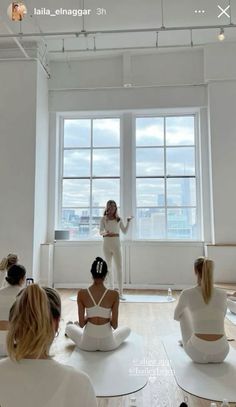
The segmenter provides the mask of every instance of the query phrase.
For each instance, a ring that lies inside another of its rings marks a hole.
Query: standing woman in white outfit
[[[87,289],[83,289],[79,290],[77,298],[78,308],[78,314],[79,324],[70,322],[67,324],[65,333],[69,338],[73,340],[78,347],[87,351],[109,351],[118,348],[123,341],[130,335],[130,328],[126,327],[117,328],[118,324],[118,318],[119,296],[116,290],[108,290],[104,285],[104,280],[108,271],[106,262],[98,256],[92,265],[91,272],[93,279],[93,284]]]
[[[8,330],[9,320],[9,312],[17,296],[25,282],[26,271],[24,267],[20,265],[13,265],[8,269],[7,276],[5,278],[6,282],[6,286],[0,289],[0,357],[7,355],[6,343],[6,339]]]
[[[17,264],[18,262],[18,256],[15,254],[9,253],[11,254],[9,254],[1,260],[0,265],[0,287],[4,286],[6,285],[5,278],[7,274],[8,269],[13,265]]]
[[[174,314],[174,319],[180,322],[180,326],[182,335],[183,348],[192,360],[199,363],[218,363],[223,361],[226,357],[229,351],[229,346],[224,329],[224,320],[227,308],[226,292],[213,286],[213,270],[214,262],[203,257],[199,257],[194,264],[194,269],[197,279],[197,285],[192,288],[184,290],[179,297],[179,301]]]
[[[108,277],[111,288],[114,289],[114,278],[112,270],[112,261],[113,259],[116,268],[119,291],[120,299],[125,299],[123,296],[123,282],[122,263],[122,259],[120,239],[119,234],[121,229],[122,233],[126,233],[128,229],[132,217],[128,217],[126,225],[123,224],[122,220],[119,216],[117,212],[117,206],[115,200],[109,200],[106,205],[104,215],[101,219],[100,224],[100,235],[103,236],[103,249],[104,255],[108,268]]]
[[[37,407],[97,407],[95,394],[88,376],[84,373],[71,367],[59,363],[52,359],[49,354],[50,347],[53,341],[59,325],[61,310],[61,303],[59,295],[53,288],[41,288],[35,283],[24,288],[17,298],[11,310],[10,314],[9,331],[7,339],[7,345],[9,357],[0,361],[0,402],[2,406]]]

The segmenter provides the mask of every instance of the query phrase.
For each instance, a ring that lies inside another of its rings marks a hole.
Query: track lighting
[[[222,28],[221,27],[220,32],[218,35],[218,40],[220,41],[224,41],[225,37],[224,29]]]

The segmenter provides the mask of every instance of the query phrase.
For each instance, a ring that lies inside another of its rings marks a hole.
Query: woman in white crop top
[[[41,289],[37,284],[33,284],[26,287],[18,296],[10,312],[9,331],[7,339],[7,345],[9,357],[0,361],[0,406],[41,407],[96,407],[97,405],[95,394],[88,376],[84,373],[71,367],[58,363],[49,356],[49,350],[59,326],[61,311],[61,303],[59,295],[54,289],[46,287]]]
[[[6,282],[6,286],[0,289],[0,356],[7,356],[6,342],[6,338],[8,330],[9,318],[9,312],[18,294],[25,282],[26,271],[24,267],[20,265],[13,265],[8,268],[7,275],[5,278]]]
[[[174,319],[180,322],[182,337],[183,347],[186,352],[194,362],[203,363],[215,363],[222,362],[226,357],[229,351],[229,347],[224,329],[224,320],[227,308],[226,293],[222,290],[214,287],[213,282],[213,270],[214,262],[203,257],[199,257],[194,264],[194,269],[197,279],[197,286],[183,291],[179,297],[179,301],[174,314]]]
[[[106,205],[104,215],[101,219],[100,224],[100,235],[103,236],[103,249],[104,255],[108,268],[108,277],[111,288],[114,289],[114,278],[112,270],[112,261],[114,262],[117,274],[118,285],[119,289],[120,299],[125,299],[123,296],[123,285],[122,264],[122,260],[120,240],[119,236],[120,230],[124,233],[126,233],[128,229],[132,217],[128,217],[126,225],[125,227],[122,220],[118,215],[116,202],[113,200],[109,200]]]
[[[106,262],[98,256],[94,262],[93,262],[91,270],[94,282],[88,289],[83,289],[79,290],[77,298],[79,323],[74,323],[70,322],[67,324],[65,334],[74,341],[77,346],[82,349],[88,351],[108,351],[116,349],[130,334],[130,329],[126,327],[117,328],[118,324],[118,318],[119,296],[117,291],[113,290],[108,290],[104,285],[104,281],[106,277],[108,270]]]

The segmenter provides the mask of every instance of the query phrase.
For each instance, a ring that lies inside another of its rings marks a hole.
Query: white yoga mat
[[[125,300],[119,300],[122,302],[145,303],[167,303],[174,302],[176,299],[172,297],[170,300],[167,296],[167,295],[141,295],[124,294]],[[73,301],[77,301],[77,296],[73,296],[69,298]]]
[[[117,350],[106,352],[99,352],[101,351],[91,352],[83,351],[77,348],[74,350],[67,363],[68,364],[87,373],[91,379],[97,397],[113,397],[120,396],[136,392],[143,388],[147,383],[148,378],[145,372],[140,373],[137,369],[137,364],[139,367],[139,361],[144,360],[144,350],[142,337],[132,332],[123,344]]]
[[[226,318],[234,324],[236,324],[236,314],[230,313],[232,312],[228,309],[227,308]]]
[[[236,402],[236,351],[231,347],[228,355],[224,362],[222,363],[203,364],[195,363],[189,358],[182,347],[178,345],[178,341],[179,337],[168,337],[163,337],[163,343],[175,377],[178,384],[182,389],[198,397],[216,401],[221,401],[225,398],[230,402]]]

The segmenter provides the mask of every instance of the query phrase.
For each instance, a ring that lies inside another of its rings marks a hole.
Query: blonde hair
[[[105,210],[104,211],[103,216],[107,216],[107,213],[109,206],[114,205],[116,206],[116,208],[115,212],[113,216],[113,218],[117,220],[118,223],[120,220],[120,218],[118,214],[118,210],[116,202],[113,200],[108,200],[106,204]]]
[[[214,262],[211,260],[204,257],[199,257],[201,258],[196,259],[194,263],[194,267],[195,273],[199,276],[202,294],[205,303],[208,304],[212,296],[213,288],[213,276]]]
[[[9,329],[7,337],[7,347],[10,358],[14,360],[18,361],[24,358],[29,358],[36,359],[49,356],[49,350],[50,346],[53,341],[55,334],[53,323],[53,319],[60,317],[61,305],[59,294],[55,290],[48,288],[43,289],[38,284],[32,284],[21,291],[14,304],[10,312],[9,325]],[[55,303],[59,313],[54,317],[52,310],[54,307],[53,303]]]
[[[7,270],[13,265],[17,264],[18,260],[18,256],[15,254],[10,253],[8,256],[3,258],[0,263],[0,271],[4,271]]]

